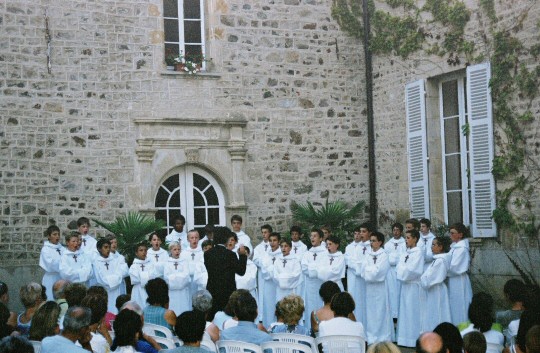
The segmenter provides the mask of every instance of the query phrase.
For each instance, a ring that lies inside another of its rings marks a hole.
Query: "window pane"
[[[463,222],[462,215],[462,205],[461,192],[453,192],[447,194],[447,198],[448,220],[448,224],[452,224],[458,222]]]
[[[179,29],[178,20],[172,19],[164,19],[164,23],[165,39],[166,42],[179,42]]]
[[[193,173],[193,182],[194,186],[200,190],[204,190],[209,184],[208,180],[200,175],[195,173]]]
[[[161,238],[163,242],[164,240],[169,233],[172,228],[170,230],[166,227],[161,229],[160,229],[156,231],[156,232],[160,238]]]
[[[204,208],[195,208],[194,211],[194,222],[195,222],[194,226],[200,226],[205,225],[207,224],[206,213],[206,209]]]
[[[199,190],[198,190],[194,188],[193,191],[194,205],[195,207],[200,206],[206,206],[206,202],[205,201]]]
[[[211,186],[205,193],[206,198],[209,206],[215,206],[219,205],[218,199],[217,195],[213,186]]]
[[[450,81],[442,83],[443,107],[443,116],[446,117],[458,115],[459,111],[458,108],[458,100],[457,81],[453,80],[455,81]]]
[[[172,223],[175,218],[180,216],[181,214],[180,209],[178,208],[176,209],[169,209],[168,212],[168,218],[169,216],[168,222],[170,226],[171,224],[171,230],[172,228]]]
[[[165,17],[169,17],[178,18],[178,0],[164,0],[163,5],[164,9],[163,12],[163,16]]]
[[[184,42],[187,43],[201,43],[201,22],[199,21],[184,21]]]
[[[202,47],[199,45],[186,45],[185,47],[186,57],[200,63],[202,58]]]
[[[200,19],[201,15],[200,0],[184,0],[184,18],[187,19]]]
[[[171,197],[169,202],[168,207],[173,208],[178,208],[181,206],[180,201],[180,190],[176,190]]]
[[[160,219],[165,221],[166,223],[167,219],[166,214],[167,214],[166,210],[158,210],[155,214],[155,218],[156,220],[160,220]]]
[[[456,118],[445,119],[444,122],[445,152],[447,154],[452,153],[456,153],[460,151],[460,135],[459,120],[456,116]]]
[[[209,208],[208,211],[208,219],[207,223],[216,224],[220,224],[219,213],[219,208]]]
[[[170,194],[170,193],[163,188],[163,186],[161,186],[158,191],[155,201],[155,207],[166,207],[167,205],[167,201]]]
[[[460,154],[455,154],[457,155],[453,155],[445,157],[446,165],[446,190],[461,190],[461,181],[460,158]]]
[[[166,43],[165,46],[165,53],[166,55],[171,54],[177,57],[179,53],[179,45],[177,44],[172,44]]]

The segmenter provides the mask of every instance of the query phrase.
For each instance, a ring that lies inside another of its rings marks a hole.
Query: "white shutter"
[[[408,165],[409,187],[409,193],[411,213],[411,217],[416,218],[429,218],[429,197],[427,151],[426,126],[425,97],[424,80],[419,80],[406,85],[405,92],[406,117],[407,129]]]
[[[492,163],[494,156],[494,147],[492,113],[491,98],[489,85],[490,75],[490,63],[478,64],[467,68],[467,109],[469,117],[469,141],[472,215],[471,233],[475,237],[496,237],[496,225],[492,218],[492,213],[495,208],[495,185],[492,173]]]

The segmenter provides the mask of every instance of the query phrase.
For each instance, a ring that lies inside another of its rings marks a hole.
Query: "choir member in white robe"
[[[401,282],[401,289],[397,333],[397,342],[399,346],[414,347],[417,339],[423,328],[422,319],[425,300],[425,293],[420,284],[420,279],[423,272],[424,258],[424,252],[416,246],[419,239],[419,231],[414,229],[406,231],[405,239],[407,247],[406,253],[402,255],[397,266],[397,277]]]
[[[266,224],[261,227],[262,242],[257,245],[254,250],[253,259],[253,263],[258,267],[257,276],[258,296],[257,300],[259,309],[260,308],[257,321],[258,322],[262,321],[262,308],[264,289],[264,281],[262,269],[262,262],[266,255],[270,251],[269,237],[273,230],[271,226]]]
[[[290,228],[291,242],[292,247],[291,254],[295,256],[295,257],[300,263],[302,259],[304,253],[308,251],[308,249],[306,245],[301,239],[303,235],[301,227],[297,226],[293,226]],[[295,294],[302,296],[304,292],[304,276],[301,274],[298,287]]]
[[[338,250],[340,245],[340,240],[337,236],[330,235],[326,240],[326,244],[328,252],[328,259],[327,266],[322,266],[318,268],[317,275],[322,282],[331,281],[335,282],[339,287],[342,292],[344,288],[342,280],[345,276],[345,258],[342,252]]]
[[[261,271],[263,272],[264,286],[264,292],[262,298],[262,320],[264,327],[268,327],[277,320],[275,316],[276,292],[276,288],[277,286],[274,280],[274,268],[280,264],[279,261],[282,255],[280,247],[280,233],[272,232],[269,238],[270,251],[265,256],[262,261]]]
[[[151,248],[148,249],[147,254],[147,259],[153,262],[155,269],[161,278],[163,277],[163,270],[165,265],[168,261],[169,256],[167,251],[160,247],[162,243],[161,239],[157,233],[153,233],[149,236],[148,241],[150,242]]]
[[[189,245],[187,241],[187,234],[184,230],[185,220],[184,216],[181,215],[173,220],[173,230],[166,236],[165,240],[167,244],[168,244],[174,241],[179,242],[182,249],[186,249]]]
[[[423,249],[425,258],[424,267],[424,272],[433,261],[432,245],[433,239],[434,241],[435,235],[431,231],[430,226],[431,228],[431,221],[423,217],[420,221],[420,238],[418,244],[419,248]]]
[[[253,247],[251,243],[251,238],[241,229],[243,220],[239,215],[233,215],[231,218],[231,228],[233,232],[238,236],[238,240],[233,250],[236,254],[240,245],[250,248],[250,253],[253,253]]]
[[[472,298],[472,290],[470,280],[467,272],[469,268],[470,261],[469,246],[469,242],[467,238],[469,234],[468,230],[462,223],[455,223],[450,228],[450,237],[452,241],[450,253],[448,255],[449,259],[448,276],[448,286],[449,298],[452,322],[455,325],[468,320],[468,308]]]
[[[188,241],[189,247],[181,250],[180,258],[184,259],[188,265],[191,281],[189,303],[191,307],[191,296],[201,289],[205,289],[208,281],[208,274],[204,262],[204,253],[198,245],[199,237],[198,231],[194,230],[190,230],[188,233]]]
[[[303,256],[301,263],[302,270],[304,278],[304,300],[305,304],[304,319],[304,324],[309,330],[311,327],[311,319],[310,321],[311,312],[318,309],[323,306],[323,302],[319,294],[319,289],[323,282],[318,277],[318,272],[319,268],[327,266],[329,262],[328,257],[328,252],[325,246],[322,245],[323,234],[320,229],[312,229],[310,236],[312,246]]]
[[[365,279],[360,275],[361,271],[361,266],[364,261],[366,261],[369,255],[371,246],[370,238],[374,230],[372,224],[365,222],[358,227],[360,233],[361,243],[357,248],[357,254],[353,259],[354,270],[357,275],[356,282],[356,292],[351,294],[354,299],[356,304],[354,312],[357,321],[361,322],[365,328],[366,324],[366,318],[367,314],[366,301],[367,296]]]
[[[46,292],[48,300],[53,300],[53,285],[57,280],[61,279],[59,270],[60,262],[64,248],[60,243],[60,230],[56,225],[52,225],[47,228],[46,233],[48,240],[44,242],[43,248],[41,249],[39,265],[45,272],[42,279],[42,285],[46,288]]]
[[[299,294],[298,290],[299,290],[300,279],[302,276],[302,272],[300,263],[296,256],[291,252],[292,248],[292,242],[287,239],[283,239],[280,241],[281,257],[274,266],[274,280],[276,284],[276,294],[275,303],[276,303],[289,294]]]
[[[424,306],[430,310],[424,310],[424,317],[423,321],[424,325],[423,332],[432,331],[442,322],[450,322],[451,318],[450,307],[448,297],[448,291],[445,282],[447,275],[448,262],[447,261],[447,252],[449,248],[449,239],[446,237],[436,237],[432,242],[433,261],[424,272],[421,278],[421,284],[426,292],[427,300]]]
[[[102,286],[107,292],[108,298],[107,311],[113,314],[117,314],[116,299],[121,293],[121,286],[124,277],[128,276],[128,268],[126,262],[121,262],[120,258],[116,257],[110,255],[110,240],[101,237],[98,241],[96,246],[100,256],[95,258],[93,262],[93,269],[97,285]]]
[[[129,273],[132,285],[133,285],[131,296],[131,300],[135,301],[144,309],[147,305],[146,300],[148,297],[145,286],[150,279],[159,277],[159,273],[155,270],[154,261],[150,261],[147,257],[147,253],[148,247],[144,244],[138,244],[135,255],[136,257],[129,269]]]
[[[111,256],[117,261],[118,261],[119,266],[124,266],[124,264],[129,271],[129,269],[127,265],[127,263],[124,256],[117,250],[118,246],[118,243],[115,235],[109,235],[108,238],[110,240],[111,244],[111,251],[110,256]],[[127,293],[126,286],[125,278],[124,277],[120,286],[120,294],[125,294]],[[128,272],[125,277],[129,277],[129,273]]]
[[[249,291],[252,296],[256,299],[257,305],[259,308],[257,285],[257,267],[252,260],[248,258],[246,265],[246,270],[245,274],[241,276],[235,273],[235,280],[237,289],[244,289]],[[246,251],[249,252],[249,248],[245,247]]]
[[[79,250],[87,255],[90,261],[94,261],[92,259],[98,255],[96,245],[97,241],[94,236],[89,233],[90,227],[90,220],[85,217],[80,217],[77,222],[78,231],[81,237],[82,242]]]
[[[353,241],[346,247],[344,256],[345,256],[346,271],[347,283],[347,291],[357,300],[358,295],[356,294],[358,290],[357,281],[360,275],[356,273],[355,268],[356,257],[359,253],[358,248],[361,244],[360,229],[355,227],[353,234]],[[358,308],[358,305],[355,306]]]
[[[174,241],[169,244],[170,255],[164,269],[164,279],[167,283],[169,288],[169,309],[174,311],[177,316],[186,311],[192,310],[191,303],[191,279],[187,260],[181,258],[181,248],[179,242]]]
[[[92,264],[89,258],[82,252],[78,248],[80,235],[75,233],[66,236],[66,248],[63,253],[60,261],[59,270],[61,278],[72,282],[81,283],[88,285],[88,281],[92,275]]]
[[[371,250],[367,260],[362,264],[361,275],[366,280],[366,291],[369,296],[367,299],[367,320],[365,329],[367,334],[367,343],[372,344],[378,342],[394,340],[394,329],[389,301],[389,296],[387,282],[387,274],[390,268],[388,256],[382,247],[384,240],[384,235],[379,232],[374,232],[371,237]]]
[[[398,316],[400,292],[401,288],[401,284],[397,277],[396,267],[402,254],[406,252],[405,240],[402,236],[403,230],[403,225],[400,223],[396,223],[392,225],[392,238],[384,245],[384,249],[388,256],[390,267],[387,276],[387,284],[389,293],[390,305],[393,319],[397,320]]]

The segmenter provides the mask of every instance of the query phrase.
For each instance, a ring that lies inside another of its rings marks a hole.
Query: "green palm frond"
[[[162,220],[156,220],[146,215],[136,212],[128,212],[127,214],[117,217],[114,222],[108,223],[93,219],[95,223],[116,235],[118,243],[118,250],[126,257],[126,261],[131,264],[135,253],[137,244],[147,240],[148,235],[164,227],[166,223]]]

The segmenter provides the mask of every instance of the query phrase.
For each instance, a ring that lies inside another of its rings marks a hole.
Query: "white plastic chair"
[[[290,342],[270,341],[271,342],[265,342],[261,344],[261,348],[264,353],[314,353],[311,347],[307,345],[303,344]]]
[[[237,341],[229,340],[222,340],[215,342],[219,353],[262,353],[261,347],[255,344]]]
[[[174,341],[173,340],[161,337],[153,337],[156,342],[160,345],[162,349],[171,349],[176,348],[176,345]]]
[[[157,337],[166,338],[172,340],[174,340],[174,336],[171,331],[171,330],[166,327],[149,323],[144,323],[143,330],[144,333],[153,337]]]
[[[487,343],[487,346],[486,353],[500,353],[503,351],[504,347],[501,345],[500,345],[493,343]]]
[[[362,338],[357,336],[339,335],[333,335],[331,336],[326,336],[317,338],[316,341],[317,345],[322,345],[322,353],[365,353],[365,340]]]
[[[317,346],[315,342],[315,339],[309,336],[291,333],[272,333],[271,335],[273,340],[276,341],[282,342],[297,343],[309,346],[314,353],[318,353]]]
[[[34,353],[40,353],[41,351],[42,346],[42,342],[41,341],[37,341],[31,340],[30,341],[34,348]]]

